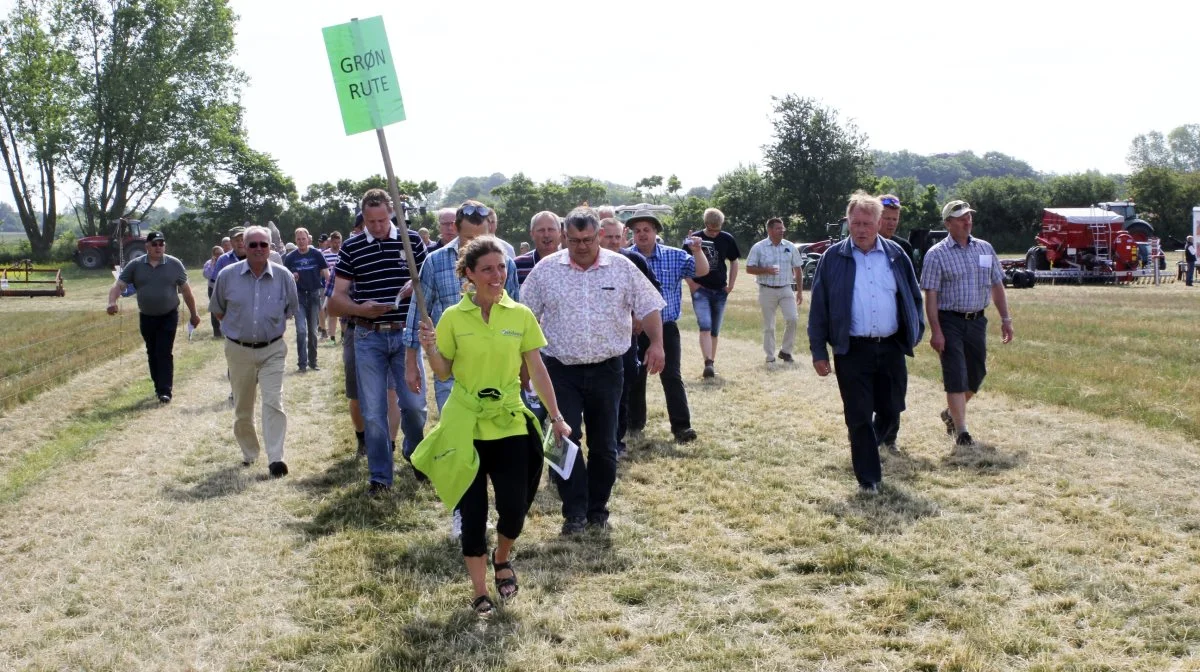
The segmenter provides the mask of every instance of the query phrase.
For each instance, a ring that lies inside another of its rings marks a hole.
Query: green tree
[[[528,238],[528,228],[533,215],[542,210],[542,194],[539,186],[522,172],[518,172],[505,184],[492,189],[491,194],[498,203],[499,221],[498,234],[506,240],[522,240]]]
[[[1134,137],[1127,158],[1127,163],[1137,172],[1147,168],[1164,168],[1182,172],[1193,172],[1200,171],[1200,124],[1190,124],[1176,127],[1165,136],[1160,131],[1154,131]]]
[[[69,167],[71,178],[80,186],[88,232],[102,230],[108,221],[127,214],[144,215],[183,172],[201,181],[214,165],[239,160],[221,152],[234,152],[241,132],[238,92],[246,77],[233,66],[235,16],[226,0],[67,0],[76,19],[74,45],[80,64],[77,86],[81,102],[72,120],[74,139]]]
[[[77,61],[69,49],[70,12],[63,2],[21,1],[12,9],[7,22],[0,24],[0,154],[21,225],[27,236],[33,258],[41,260],[48,258],[56,235],[58,175],[72,144],[69,125],[76,95],[72,83]]]
[[[807,224],[806,236],[812,238],[821,237],[825,222],[836,222],[841,216],[850,193],[861,186],[870,184],[872,160],[867,148],[865,135],[860,134],[853,123],[840,124],[836,109],[821,106],[813,99],[789,95],[781,99],[775,98],[773,125],[775,142],[763,148],[766,164],[781,210],[788,214],[799,214]]]
[[[1085,207],[1096,203],[1115,200],[1117,193],[1117,186],[1114,180],[1095,171],[1051,177],[1045,184],[1049,207]]]
[[[755,164],[741,166],[720,176],[714,189],[712,200],[725,216],[724,229],[728,231],[742,244],[748,245],[765,236],[765,221],[777,213],[775,203],[776,199],[770,182],[759,171]]]
[[[634,188],[640,200],[653,203],[659,203],[660,200],[654,191],[662,186],[664,180],[661,175],[651,175],[640,180],[635,184]]]
[[[1129,178],[1130,194],[1146,217],[1154,225],[1157,236],[1173,236],[1181,239],[1191,232],[1191,207],[1200,204],[1200,173],[1183,173],[1166,168],[1150,166],[1136,172]]]
[[[585,177],[570,177],[565,184],[569,199],[573,203],[572,208],[586,203],[593,206],[601,204],[606,199],[607,189],[603,184],[591,178]]]
[[[1008,177],[997,178],[983,177],[965,182],[957,186],[955,197],[968,201],[977,212],[974,217],[974,234],[989,241],[998,250],[1024,250],[1033,244],[1035,235],[1040,229],[1041,215],[1046,202],[1045,188],[1036,179]]]

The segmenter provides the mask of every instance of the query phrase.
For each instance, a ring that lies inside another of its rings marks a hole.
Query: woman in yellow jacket
[[[489,615],[495,608],[486,583],[487,557],[486,530],[488,499],[486,480],[491,477],[497,509],[497,545],[491,557],[497,593],[502,602],[513,598],[518,590],[517,577],[509,559],[513,544],[521,531],[540,479],[542,458],[540,427],[521,401],[520,369],[523,363],[550,417],[555,437],[569,436],[572,430],[560,414],[550,379],[538,352],[547,342],[532,311],[508,297],[504,289],[507,276],[505,254],[491,235],[475,238],[458,253],[457,274],[471,284],[460,302],[443,313],[435,330],[427,320],[421,324],[419,338],[435,375],[442,381],[453,375],[455,382],[438,424],[412,454],[413,465],[429,476],[447,508],[457,504],[462,516],[462,550],[475,595],[472,606],[479,615]]]

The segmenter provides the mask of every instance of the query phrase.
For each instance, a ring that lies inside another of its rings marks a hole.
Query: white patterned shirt
[[[623,354],[629,349],[632,326],[631,312],[641,319],[665,307],[665,300],[633,263],[620,254],[601,248],[596,263],[585,271],[573,264],[566,249],[550,254],[534,267],[521,288],[521,300],[539,320],[548,343],[542,352],[568,365],[597,363]]]

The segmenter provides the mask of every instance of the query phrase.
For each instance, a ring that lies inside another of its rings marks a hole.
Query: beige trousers
[[[775,347],[776,343],[775,334],[776,310],[781,307],[785,323],[785,330],[781,347],[781,351],[788,354],[794,354],[794,349],[798,317],[795,294],[789,286],[774,288],[759,285],[759,302],[763,317],[763,326],[764,350],[768,360],[773,360],[776,355]]]
[[[282,386],[287,353],[286,339],[280,339],[268,346],[256,349],[242,346],[226,340],[225,350],[234,402],[234,434],[246,462],[254,462],[259,455],[260,445],[254,421],[256,387],[262,391],[262,441],[265,445],[269,463],[283,461],[287,420],[282,401]]]

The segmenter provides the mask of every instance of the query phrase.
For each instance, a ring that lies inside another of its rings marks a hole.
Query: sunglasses
[[[899,208],[901,204],[899,199],[894,197],[881,198],[881,202],[884,207],[893,208]]]
[[[165,246],[165,241],[159,240],[157,241],[153,241],[149,243],[150,246],[157,247]]]
[[[268,248],[270,244],[266,242],[252,241],[253,242],[248,242],[244,245],[250,249]]]
[[[474,205],[468,204],[460,207],[460,211],[464,217],[479,217],[484,218],[489,217],[491,213],[491,209],[486,206],[480,205]]]
[[[498,400],[502,398],[502,393],[498,389],[492,388],[485,388],[478,391],[477,396],[481,398],[488,398]]]

